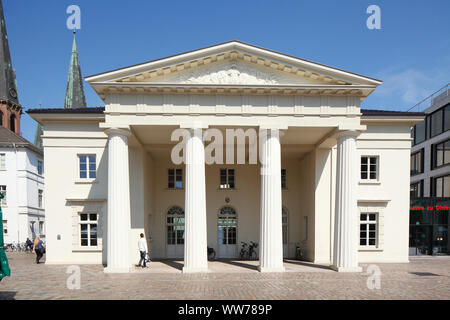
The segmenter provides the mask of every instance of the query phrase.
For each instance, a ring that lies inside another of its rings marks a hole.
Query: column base
[[[131,267],[105,267],[104,269],[104,273],[130,273],[131,271]]]
[[[285,272],[285,268],[283,267],[266,267],[258,266],[258,271],[262,273],[281,273]]]
[[[187,274],[190,273],[206,273],[210,272],[208,268],[209,267],[201,268],[191,268],[183,267],[182,272]]]
[[[358,267],[343,267],[331,266],[331,269],[338,272],[343,272],[354,273],[363,272],[362,267],[356,266]]]

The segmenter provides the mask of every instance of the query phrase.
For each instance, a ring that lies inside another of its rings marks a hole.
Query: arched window
[[[170,245],[184,244],[185,217],[185,213],[183,209],[177,206],[173,206],[168,210],[167,215],[167,244]]]
[[[13,115],[11,115],[10,120],[10,130],[14,132],[16,131],[15,128],[16,128],[15,123],[16,125],[16,117],[13,113]]]
[[[288,244],[288,212],[286,208],[282,207],[282,231],[283,243],[284,245]]]
[[[236,245],[237,241],[237,215],[235,209],[229,206],[224,206],[219,210],[218,215],[218,245]]]

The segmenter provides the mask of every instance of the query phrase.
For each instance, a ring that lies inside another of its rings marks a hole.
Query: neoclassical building
[[[105,264],[105,272],[128,272],[139,259],[137,240],[141,232],[146,234],[152,259],[184,259],[184,272],[204,272],[208,270],[207,247],[215,248],[218,258],[238,258],[241,242],[256,241],[261,272],[283,272],[283,258],[295,258],[298,246],[309,261],[329,265],[337,271],[360,271],[359,262],[408,262],[410,152],[411,148],[411,127],[423,119],[423,114],[388,111],[361,110],[360,103],[380,85],[382,81],[236,41],[232,41],[209,47],[87,77],[87,81],[106,104],[102,108],[43,109],[29,110],[30,116],[42,125],[46,180],[47,264]],[[258,139],[258,162],[250,163],[252,144],[250,138],[255,131]],[[223,147],[223,154],[215,150],[213,164],[207,158],[212,142]],[[184,141],[182,152],[185,162],[174,161],[174,151]],[[177,129],[185,129],[185,136],[172,139]],[[210,131],[222,133],[223,139],[211,138]],[[243,131],[245,139],[233,146]]]

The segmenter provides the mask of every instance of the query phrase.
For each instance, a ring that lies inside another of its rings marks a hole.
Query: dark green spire
[[[3,6],[2,1],[0,0],[0,66],[0,98],[8,100],[17,104],[19,103],[18,98],[15,72],[12,66],[10,53],[7,33],[6,29],[6,25],[4,17]]]
[[[81,74],[81,70],[76,43],[75,32],[74,33],[73,46],[72,51],[69,71],[65,99],[64,108],[86,108],[86,102],[83,85],[83,79]]]

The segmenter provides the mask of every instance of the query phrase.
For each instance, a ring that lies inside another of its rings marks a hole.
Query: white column
[[[358,265],[358,237],[357,214],[357,174],[359,167],[359,162],[357,161],[356,142],[356,138],[360,132],[354,131],[347,131],[339,134],[338,138],[337,151],[336,182],[336,196],[335,219],[333,269],[340,272],[360,272],[362,269]]]
[[[205,153],[201,129],[192,129],[190,134],[187,138],[185,151],[186,171],[185,202],[185,233],[184,256],[184,264],[183,273],[208,272],[207,249],[206,203],[205,176]]]
[[[129,165],[128,138],[130,134],[127,130],[113,128],[105,131],[108,136],[108,192],[107,215],[107,266],[104,271],[112,273],[129,272],[131,267],[130,256],[129,234],[130,230],[130,198],[129,175]]]
[[[261,181],[260,224],[260,263],[259,270],[262,272],[284,272],[283,259],[282,228],[282,201],[281,178],[281,150],[279,132],[276,128],[268,131],[264,130],[260,132]]]

